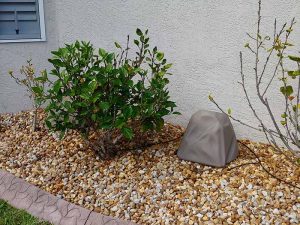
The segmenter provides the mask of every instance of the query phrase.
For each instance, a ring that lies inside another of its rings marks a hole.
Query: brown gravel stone
[[[256,164],[248,164],[241,167],[233,168],[239,165],[256,161],[248,150],[240,146],[240,153],[237,159],[224,168],[216,168],[179,160],[175,154],[179,144],[179,140],[164,144],[154,145],[142,151],[138,149],[125,152],[125,148],[138,145],[144,142],[159,142],[169,140],[180,136],[184,129],[170,124],[166,124],[161,134],[148,134],[131,143],[122,143],[120,147],[124,149],[113,159],[108,161],[101,161],[90,149],[86,149],[79,134],[73,131],[69,131],[65,139],[61,141],[57,140],[53,134],[49,134],[42,125],[39,131],[31,132],[30,127],[29,112],[22,112],[14,115],[0,115],[7,125],[0,131],[0,168],[4,169],[49,192],[74,203],[103,214],[114,216],[142,224],[258,224],[300,224],[300,191],[276,180],[268,175]],[[255,151],[268,169],[279,177],[300,186],[300,168],[286,160],[284,156],[276,154],[268,145],[247,141],[243,141]],[[45,115],[40,111],[40,120]]]

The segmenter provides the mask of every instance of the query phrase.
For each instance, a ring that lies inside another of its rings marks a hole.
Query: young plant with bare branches
[[[257,27],[255,35],[247,34],[251,41],[245,45],[254,59],[254,69],[253,74],[246,74],[244,67],[244,60],[243,53],[240,51],[240,70],[241,80],[239,83],[242,88],[248,105],[251,111],[257,120],[259,125],[258,127],[253,126],[246,123],[241,120],[234,117],[229,109],[227,113],[231,119],[246,126],[263,132],[269,143],[278,151],[284,153],[281,148],[282,144],[293,153],[298,156],[300,155],[300,126],[299,122],[300,104],[300,57],[296,56],[288,55],[288,50],[294,46],[289,40],[295,24],[295,18],[293,18],[289,24],[285,23],[278,29],[276,18],[274,22],[274,32],[272,36],[264,36],[261,32],[262,17],[261,14],[261,0],[257,4],[259,5]],[[279,115],[276,115],[270,103],[271,98],[269,92],[271,85],[275,86],[276,79],[280,80],[282,85],[277,89],[282,93],[284,110],[281,115],[281,120],[278,120]],[[258,112],[257,108],[254,106],[253,101],[249,94],[249,89],[254,90],[245,81],[248,77],[255,80],[256,97],[265,109],[270,121],[265,120]],[[209,99],[224,113],[226,113],[214,99],[210,94]],[[289,68],[291,63],[295,64],[293,68]],[[267,125],[271,120],[272,127]]]
[[[34,132],[37,128],[38,121],[37,116],[37,112],[39,108],[40,108],[44,101],[44,94],[45,86],[49,80],[48,79],[46,71],[41,71],[41,72],[40,76],[36,76],[35,69],[33,65],[30,60],[28,60],[26,65],[23,65],[20,70],[20,72],[21,76],[15,76],[13,71],[9,71],[9,75],[13,78],[18,85],[23,86],[25,87],[31,100],[34,111],[33,114],[32,125],[32,129]]]

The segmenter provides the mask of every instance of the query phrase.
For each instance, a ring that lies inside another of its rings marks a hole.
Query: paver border
[[[21,179],[6,171],[0,169],[0,199],[6,200],[11,205],[19,209],[23,209],[32,215],[42,220],[48,221],[55,225],[138,225],[128,221],[121,220],[117,218],[106,216],[76,205],[59,198]]]

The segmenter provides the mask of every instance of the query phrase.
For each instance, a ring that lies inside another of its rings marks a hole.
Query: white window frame
[[[0,44],[3,43],[16,43],[33,42],[42,42],[46,41],[46,31],[45,24],[44,7],[44,1],[42,0],[38,0],[39,12],[39,20],[40,24],[41,38],[31,39],[20,39],[4,40],[0,40]]]

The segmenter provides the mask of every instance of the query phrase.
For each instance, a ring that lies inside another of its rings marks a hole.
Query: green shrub
[[[103,159],[114,153],[114,146],[119,139],[123,137],[131,139],[134,134],[131,124],[136,120],[141,125],[144,131],[156,129],[157,130],[161,129],[164,123],[164,116],[174,113],[173,110],[176,105],[174,102],[169,100],[170,96],[166,86],[169,82],[167,76],[169,75],[168,70],[171,66],[164,57],[163,53],[158,51],[156,47],[149,49],[149,37],[147,36],[148,30],[144,34],[139,28],[137,30],[138,39],[134,40],[137,50],[136,54],[133,58],[129,58],[129,36],[127,40],[127,45],[124,49],[120,44],[114,43],[119,53],[108,52],[100,48],[97,52],[91,43],[77,41],[72,44],[68,44],[64,47],[52,52],[53,58],[48,61],[53,64],[54,68],[50,73],[58,78],[50,87],[47,98],[49,100],[46,109],[48,113],[46,124],[51,130],[64,132],[68,129],[78,130],[87,140],[91,132],[100,130],[105,133],[105,137],[98,146],[91,145],[99,154]],[[118,137],[112,136],[116,131],[120,131]]]

